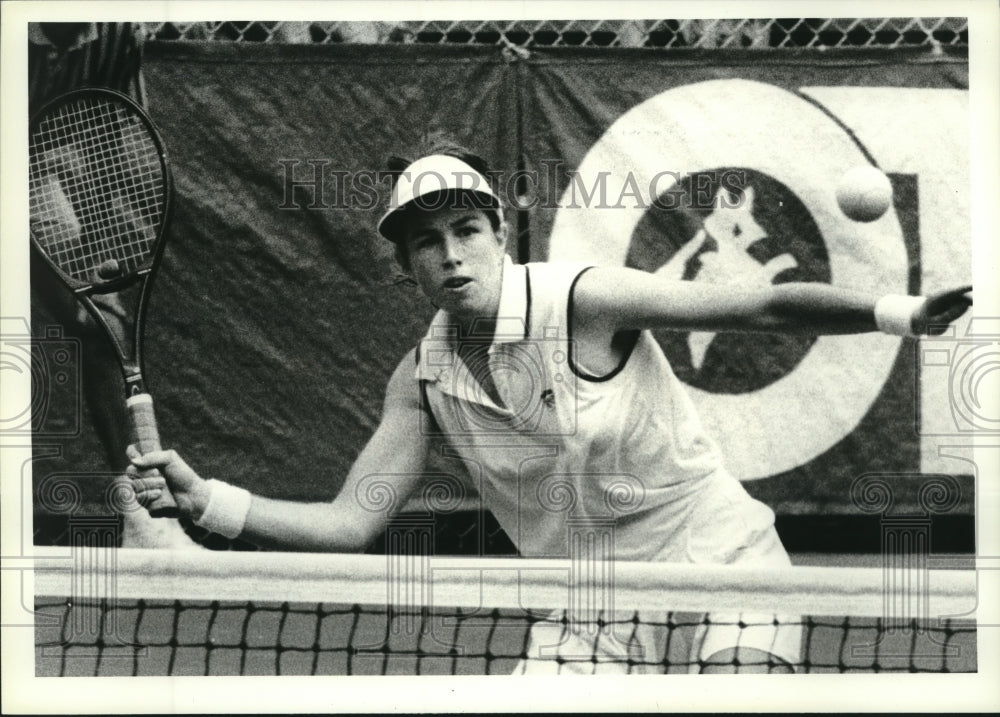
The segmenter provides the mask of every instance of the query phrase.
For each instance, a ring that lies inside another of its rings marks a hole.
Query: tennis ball
[[[842,177],[836,188],[836,198],[841,211],[852,220],[860,222],[870,222],[878,219],[887,211],[892,201],[892,186],[887,176],[875,167],[866,165],[849,170]]]
[[[108,259],[99,266],[97,272],[100,279],[107,280],[116,278],[121,274],[121,269],[118,261],[114,259]]]

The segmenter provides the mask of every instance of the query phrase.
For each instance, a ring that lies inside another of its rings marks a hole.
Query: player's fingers
[[[971,299],[963,298],[950,304],[941,310],[928,316],[925,324],[927,328],[926,333],[932,336],[939,336],[943,334],[947,331],[950,324],[962,316],[972,304]]]
[[[162,450],[160,451],[154,451],[144,454],[140,454],[136,451],[129,453],[129,457],[132,464],[142,469],[157,468],[164,467],[174,462],[182,462],[174,450]]]
[[[954,304],[957,302],[969,306],[972,302],[972,286],[969,285],[943,291],[932,295],[928,299],[928,306],[932,312]]]
[[[134,479],[142,477],[155,477],[160,475],[160,471],[156,467],[150,468],[140,468],[134,464],[130,464],[126,469],[126,474],[130,479]]]
[[[166,480],[160,475],[155,477],[143,477],[133,479],[133,487],[137,495],[146,498],[146,494],[153,491],[162,491],[166,486]]]
[[[973,302],[968,288],[964,287],[959,289],[952,290],[930,297],[925,304],[924,312],[927,316],[929,322],[947,321],[949,322],[959,317],[966,312]]]
[[[126,476],[129,480],[134,499],[137,503],[143,506],[148,506],[159,498],[164,492],[165,481],[162,476],[152,477],[139,477],[139,471],[132,466],[126,470]]]
[[[950,308],[949,313],[952,314],[952,318],[957,318],[966,312],[969,307],[971,307],[972,303],[971,299],[964,298],[956,303]]]
[[[145,507],[148,506],[159,498],[164,492],[160,489],[154,489],[149,491],[136,491],[136,499],[139,504]]]
[[[966,289],[960,289],[950,293],[949,300],[952,305],[958,305],[964,308],[972,305],[973,301],[971,293],[971,288]]]
[[[960,299],[940,308],[937,312],[931,315],[930,319],[934,321],[945,321],[949,322],[961,316],[968,309],[971,304],[968,300],[963,299]]]

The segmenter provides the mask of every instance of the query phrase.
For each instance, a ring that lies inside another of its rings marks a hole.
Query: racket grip
[[[147,393],[141,393],[128,398],[126,402],[130,420],[133,442],[142,454],[161,450],[161,446],[154,411],[152,397]],[[160,496],[146,507],[152,517],[176,517],[179,513],[176,502],[166,486]],[[160,475],[158,471],[150,475]]]

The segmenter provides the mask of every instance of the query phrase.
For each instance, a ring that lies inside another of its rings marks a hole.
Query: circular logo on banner
[[[830,283],[829,259],[821,234],[805,206],[791,190],[769,176],[748,168],[725,167],[686,175],[671,190],[670,200],[659,196],[634,229],[625,264],[669,279],[750,285],[767,285],[793,281]],[[813,346],[816,337],[784,334],[691,332],[653,331],[677,376],[691,386],[717,393],[739,394],[761,389],[793,371]]]
[[[640,268],[669,279],[757,285],[798,281],[823,282],[872,294],[907,293],[908,262],[899,221],[892,209],[876,222],[856,223],[845,218],[835,203],[835,183],[848,169],[868,162],[853,139],[832,119],[814,105],[779,87],[746,80],[716,80],[670,89],[628,110],[600,138],[576,169],[578,186],[649,187],[650,201],[617,206],[579,204],[577,196],[565,196],[553,226],[549,258]],[[687,384],[707,431],[718,441],[729,470],[743,481],[790,471],[826,451],[854,429],[880,393],[897,355],[900,339],[875,333],[850,336],[803,336],[698,332],[658,332],[657,338],[679,377]]]

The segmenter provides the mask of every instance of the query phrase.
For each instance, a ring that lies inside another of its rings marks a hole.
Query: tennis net
[[[794,636],[795,657],[778,649],[728,655],[734,664],[778,672],[790,661],[797,672],[971,672],[976,670],[975,571],[956,570],[802,567],[763,570],[720,566],[393,555],[383,556],[76,548],[35,548],[35,675],[176,675],[449,674],[698,672],[709,666],[704,645],[760,646],[781,633]]]

